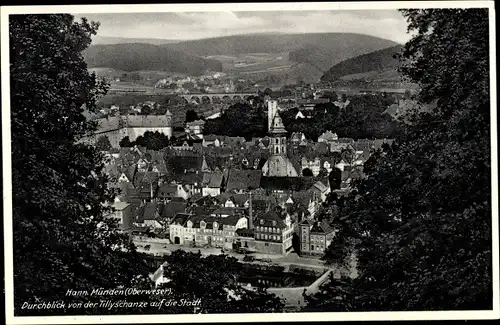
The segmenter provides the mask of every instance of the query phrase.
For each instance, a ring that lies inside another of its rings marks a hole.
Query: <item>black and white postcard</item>
[[[500,316],[499,283],[495,19],[493,1],[406,2],[236,3],[138,5],[14,6],[1,8],[2,124],[6,307],[7,324],[128,323],[379,320],[494,319]]]

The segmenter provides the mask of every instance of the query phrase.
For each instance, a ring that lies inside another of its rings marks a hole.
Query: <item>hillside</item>
[[[397,69],[400,63],[398,59],[394,58],[394,54],[399,53],[403,47],[399,46],[394,46],[388,48],[376,51],[366,54],[354,57],[341,62],[333,66],[322,76],[321,80],[325,82],[333,82],[341,80],[367,79],[374,80],[386,80],[398,78]]]
[[[154,45],[158,45],[174,43],[180,42],[182,41],[176,40],[165,39],[149,38],[135,38],[115,37],[95,35],[92,38],[92,45],[101,45],[120,44],[141,43],[145,43]]]
[[[396,43],[391,41],[371,36],[351,33],[310,33],[308,34],[270,34],[242,35],[187,41],[171,44],[161,45],[164,47],[173,49],[200,56],[251,53],[268,53],[291,52],[299,49],[308,48],[315,48],[332,53],[340,51],[343,53],[341,61],[347,58],[396,45]]]
[[[184,73],[194,75],[198,75],[207,69],[218,71],[222,71],[222,65],[219,61],[207,59],[187,54],[179,51],[150,44],[136,43],[126,44],[92,45],[84,52],[84,56],[89,68],[105,67],[125,71],[154,70]]]

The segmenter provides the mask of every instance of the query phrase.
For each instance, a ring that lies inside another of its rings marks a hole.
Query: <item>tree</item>
[[[344,234],[352,240],[361,276],[353,280],[346,291],[349,295],[340,306],[334,295],[324,294],[335,289],[334,285],[325,287],[315,298],[310,307],[328,311],[349,309],[355,311],[390,310],[463,310],[492,309],[491,226],[491,188],[489,118],[489,30],[487,9],[428,9],[402,11],[415,35],[405,46],[403,54],[404,64],[402,72],[421,87],[417,98],[422,105],[436,101],[438,106],[428,114],[418,109],[412,113],[412,122],[405,135],[400,136],[390,150],[376,153],[369,169],[363,170],[368,176],[347,199],[342,213],[345,217]]]
[[[330,90],[325,92],[324,92],[321,98],[325,98],[330,99],[331,102],[334,102],[338,100],[338,96],[334,91]]]
[[[173,291],[169,298],[175,300],[186,299],[190,301],[201,299],[198,313],[258,313],[281,312],[284,304],[277,296],[266,292],[264,288],[253,291],[241,287],[237,282],[237,278],[242,272],[242,264],[238,262],[236,258],[225,255],[210,255],[203,258],[200,252],[196,253],[185,252],[179,249],[166,257],[166,263],[164,267],[164,276],[172,280],[162,286],[165,288],[169,288]],[[187,306],[172,307],[169,311],[173,313],[193,313],[193,307]]]
[[[186,123],[192,122],[200,119],[198,115],[194,110],[191,109],[186,112],[186,120],[185,118]]]
[[[109,138],[106,136],[101,136],[97,139],[96,144],[96,148],[100,151],[109,151],[112,147]]]
[[[334,167],[330,173],[329,175],[329,179],[330,185],[332,190],[340,189],[342,181],[342,170],[336,167]]]
[[[238,103],[233,105],[220,116],[219,118],[207,120],[204,127],[203,134],[212,134],[232,136],[241,136],[248,140],[254,137],[262,137],[267,135],[267,117],[259,106],[255,107],[245,103]]]
[[[355,160],[356,156],[356,154],[353,148],[352,147],[348,147],[341,150],[341,159],[348,164],[352,164]]]
[[[130,141],[130,140],[129,136],[124,137],[121,141],[120,139],[119,146],[123,148],[124,147],[133,147],[134,143]]]
[[[11,107],[12,161],[12,177],[14,301],[15,315],[23,315],[65,313],[68,309],[48,310],[21,309],[22,303],[44,302],[64,300],[67,304],[76,298],[66,295],[67,290],[90,290],[98,288],[132,287],[138,278],[149,281],[145,264],[127,237],[117,232],[114,225],[102,217],[109,209],[103,206],[104,201],[113,201],[114,193],[106,187],[106,177],[103,171],[103,155],[94,147],[78,141],[96,131],[95,122],[88,122],[82,113],[84,109],[95,112],[97,98],[106,92],[108,86],[93,74],[88,72],[82,53],[91,43],[91,35],[95,35],[99,24],[84,19],[75,23],[73,16],[65,14],[52,15],[14,15],[9,17]],[[93,310],[78,309],[77,313],[88,312]],[[79,298],[91,300],[96,297]]]
[[[141,108],[141,115],[150,115],[152,112],[152,108],[148,105],[143,105]]]
[[[310,177],[314,176],[314,175],[311,169],[310,168],[306,168],[302,170],[302,175],[305,177]]]

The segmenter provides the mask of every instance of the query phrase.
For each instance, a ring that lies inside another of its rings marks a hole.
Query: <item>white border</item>
[[[304,321],[407,320],[425,320],[484,319],[500,319],[499,278],[498,187],[496,105],[496,50],[494,1],[398,1],[396,2],[350,2],[324,3],[234,3],[214,4],[118,5],[54,6],[22,6],[1,8],[1,44],[2,98],[3,198],[4,206],[5,270],[6,324],[39,324],[98,323],[102,324],[113,323],[140,323],[175,322],[180,323],[213,322],[223,323],[228,322],[278,321],[295,322]],[[309,313],[249,314],[172,315],[110,316],[85,316],[13,317],[13,276],[12,219],[12,207],[10,125],[9,46],[8,14],[70,13],[75,14],[104,13],[171,12],[236,11],[356,10],[398,9],[399,8],[489,8],[490,43],[491,131],[492,218],[493,258],[493,311],[466,311],[456,312],[452,311],[428,312],[371,312]]]

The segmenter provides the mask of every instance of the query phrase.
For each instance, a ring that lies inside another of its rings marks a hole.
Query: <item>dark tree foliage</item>
[[[98,151],[109,151],[111,148],[112,147],[109,139],[107,136],[100,136],[97,140],[95,145]]]
[[[144,115],[151,115],[152,113],[152,108],[148,105],[143,105],[141,108],[141,113],[139,114]]]
[[[310,177],[314,176],[312,170],[308,168],[305,168],[304,170],[303,168],[302,175],[306,177]]]
[[[167,135],[164,134],[157,131],[156,132],[146,131],[143,136],[139,136],[132,144],[132,146],[135,145],[146,148],[150,150],[160,150],[166,147],[168,147],[170,142]]]
[[[362,55],[350,58],[335,65],[328,70],[321,78],[321,82],[332,82],[339,81],[342,76],[354,74],[363,73],[374,71],[385,71],[393,69],[395,70],[399,67],[400,61],[394,56],[402,50],[400,45],[395,46],[372,52]]]
[[[379,310],[471,310],[492,308],[491,176],[490,167],[489,33],[487,9],[431,9],[425,10],[402,10],[411,30],[417,33],[405,46],[404,57],[409,63],[402,71],[422,88],[418,97],[422,104],[437,100],[437,108],[429,113],[414,114],[411,126],[390,150],[376,153],[365,172],[368,176],[347,200],[341,214],[345,216],[340,235],[347,236],[353,241],[361,276],[343,285],[334,284],[326,285],[321,293],[309,299],[308,310],[334,311],[347,309],[356,311]],[[338,300],[332,292],[340,288],[349,293]]]
[[[198,115],[195,111],[190,109],[191,110],[187,110],[186,115],[185,121],[186,123],[195,121],[200,119]]]
[[[342,172],[339,168],[335,167],[336,168],[333,168],[329,175],[329,179],[330,185],[332,190],[340,189],[342,180]]]
[[[121,147],[133,147],[134,145],[134,143],[130,141],[130,140],[129,136],[128,136],[124,137],[124,138],[120,140],[119,145]]]
[[[254,137],[263,137],[267,135],[267,116],[260,105],[251,105],[244,103],[239,103],[234,105],[233,105],[221,115],[221,117],[215,119],[207,120],[204,127],[204,134],[212,134],[232,136],[241,136],[248,140]]]
[[[20,308],[24,302],[47,302],[57,300],[71,301],[72,297],[66,295],[67,290],[90,290],[101,287],[105,288],[130,287],[139,276],[147,277],[143,261],[128,238],[116,232],[114,225],[103,220],[104,209],[102,202],[113,199],[113,193],[107,189],[105,176],[103,172],[103,157],[93,146],[76,142],[95,130],[95,123],[87,122],[83,114],[83,107],[92,112],[96,111],[96,98],[105,93],[108,87],[88,71],[81,54],[89,45],[99,25],[84,19],[76,23],[71,15],[10,15],[9,20],[12,154],[12,180],[14,291],[15,315],[29,315],[39,313],[50,315],[52,311],[46,309],[34,310]],[[85,313],[84,308],[77,313]]]
[[[173,281],[163,284],[163,288],[171,288],[173,293],[168,298],[179,301],[183,299],[190,300],[201,299],[201,308],[197,313],[261,313],[282,312],[284,304],[278,297],[273,294],[268,293],[263,289],[250,290],[242,288],[237,282],[237,276],[242,273],[242,266],[236,258],[225,255],[210,255],[206,257],[202,257],[201,253],[191,253],[178,250],[165,258],[167,263],[164,267],[164,275]],[[169,313],[193,313],[193,307],[179,307],[169,309]]]
[[[316,105],[313,117],[309,119],[296,119],[297,109],[292,109],[280,114],[286,129],[290,132],[303,132],[307,138],[315,140],[323,133],[328,130],[332,131],[337,133],[339,137],[358,139],[365,138],[394,138],[402,131],[402,125],[395,121],[388,115],[382,114],[387,107],[393,103],[392,100],[381,95],[368,95],[349,98],[350,103],[346,108],[341,110],[334,103],[320,104]]]

